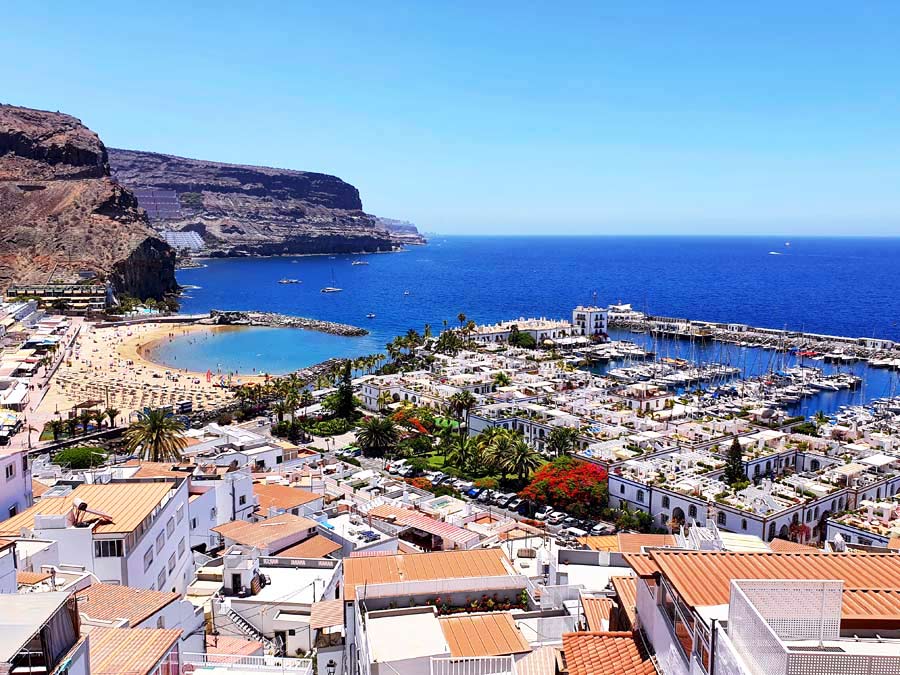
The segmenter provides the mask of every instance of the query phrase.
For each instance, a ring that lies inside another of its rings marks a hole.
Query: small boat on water
[[[344,289],[336,287],[335,282],[333,269],[332,268],[331,281],[332,286],[327,286],[321,289],[321,293],[335,293],[340,292]]]
[[[361,260],[355,260],[353,261],[352,261],[351,265],[356,266],[369,265],[369,262]]]
[[[404,290],[403,294],[404,296],[408,296],[412,294],[411,293],[409,290]]]
[[[366,318],[370,319],[374,319],[376,317],[375,313],[367,313],[366,316]]]
[[[297,284],[301,283],[301,281],[297,279],[287,278],[283,278],[278,281],[279,284]]]

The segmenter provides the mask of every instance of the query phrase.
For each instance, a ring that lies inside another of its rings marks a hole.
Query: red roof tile
[[[118,619],[127,619],[130,626],[135,627],[173,602],[179,600],[180,595],[176,593],[162,592],[112,584],[96,583],[76,593],[79,611],[94,619],[108,621]]]
[[[609,629],[609,624],[613,603],[611,599],[603,597],[582,596],[581,600],[588,629],[591,631],[603,631]]]
[[[568,675],[652,675],[656,672],[652,662],[642,653],[630,632],[583,632],[563,634],[563,652]]]

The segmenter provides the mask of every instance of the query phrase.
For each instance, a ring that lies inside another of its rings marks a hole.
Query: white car
[[[547,522],[551,525],[556,525],[561,523],[567,517],[565,513],[560,511],[553,511],[547,518]]]
[[[535,513],[535,518],[538,520],[543,520],[547,519],[552,512],[552,508],[548,506],[541,506]]]

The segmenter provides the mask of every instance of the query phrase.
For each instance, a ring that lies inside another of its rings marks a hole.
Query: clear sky
[[[5,3],[0,20],[0,101],[72,113],[98,132],[107,145],[208,159],[333,173],[358,186],[368,212],[414,221],[426,230],[453,233],[687,233],[900,234],[900,2],[669,2],[665,3],[395,2],[29,2]]]

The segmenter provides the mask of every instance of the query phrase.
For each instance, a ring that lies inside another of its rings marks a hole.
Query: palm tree
[[[82,427],[82,433],[87,434],[90,423],[94,420],[94,415],[93,411],[85,410],[78,416],[78,420]]]
[[[516,435],[508,449],[501,466],[504,471],[516,475],[520,485],[524,483],[534,470],[540,467],[544,461],[541,455],[536,451],[520,436]]]
[[[389,390],[382,390],[378,396],[376,404],[380,412],[386,411],[393,401]]]
[[[103,411],[105,416],[109,419],[109,423],[111,428],[116,428],[116,418],[120,415],[121,411],[113,407],[108,407]]]
[[[466,470],[477,450],[475,439],[466,436],[456,435],[446,453],[445,463],[461,470]]]
[[[547,438],[546,445],[547,450],[558,456],[567,455],[574,452],[577,443],[578,433],[577,429],[570,427],[554,427],[550,432]]]
[[[64,424],[70,438],[74,437],[77,432],[77,427],[79,423],[78,417],[70,417],[65,420]]]
[[[508,387],[511,383],[511,378],[505,371],[501,371],[496,373],[493,379],[494,384],[498,387]]]
[[[476,401],[475,397],[470,391],[462,390],[452,395],[449,400],[450,405],[455,415],[460,422],[460,434],[462,434],[463,428],[463,420],[466,427],[468,426],[468,419],[470,410],[475,407]]]
[[[184,426],[177,418],[161,409],[153,409],[146,413],[138,413],[139,417],[138,421],[134,422],[125,433],[126,450],[131,453],[135,453],[139,451],[141,456],[148,461],[179,461],[181,457],[181,450],[186,446],[187,442],[183,434]]]
[[[299,404],[303,409],[303,417],[307,417],[307,410],[309,406],[313,405],[315,400],[312,394],[309,390],[304,390],[300,393],[299,400]]]
[[[431,338],[432,336],[432,329],[430,324],[429,323],[425,323],[424,325],[423,334],[424,339],[427,340]]]
[[[360,430],[357,434],[357,442],[361,450],[368,456],[382,456],[397,444],[399,437],[399,431],[395,423],[389,418],[373,417],[363,421],[360,426]]]
[[[827,417],[823,411],[820,410],[815,413],[814,419],[814,423],[817,431],[829,421],[828,417]]]
[[[457,315],[457,319],[461,327],[462,327],[466,324],[466,320],[467,318],[465,314],[461,312]]]
[[[272,408],[273,412],[275,412],[278,423],[282,423],[284,420],[285,414],[289,412],[291,409],[286,399],[282,399],[273,404]]]
[[[58,441],[59,437],[66,427],[65,423],[59,419],[51,419],[46,425],[47,429],[52,433],[54,441]]]

